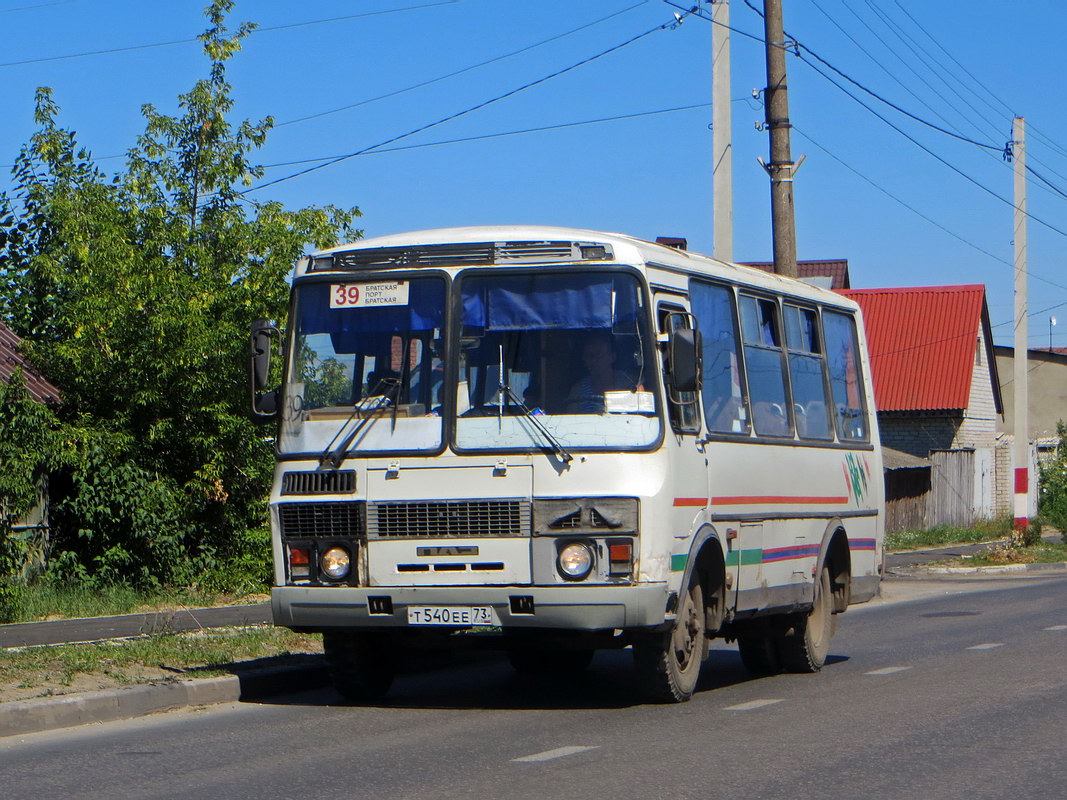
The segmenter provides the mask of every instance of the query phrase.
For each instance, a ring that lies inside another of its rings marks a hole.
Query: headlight
[[[573,580],[581,580],[589,574],[593,564],[593,555],[588,545],[580,542],[573,542],[562,547],[559,552],[558,561],[559,570],[564,577]]]
[[[320,563],[322,572],[331,579],[338,580],[342,579],[348,575],[350,570],[350,556],[348,551],[341,547],[331,547],[321,556]]]

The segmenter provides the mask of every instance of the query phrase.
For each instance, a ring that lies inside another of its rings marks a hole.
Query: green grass
[[[1043,563],[1050,563],[1067,562],[1067,544],[1045,542],[1038,545],[1018,548],[992,547],[988,551],[977,553],[970,557],[965,559],[954,560],[954,565],[973,566],[998,566],[1010,564]]]
[[[967,528],[944,526],[923,530],[894,532],[887,534],[885,540],[886,551],[913,550],[967,543],[987,542],[1005,538],[1011,533],[1011,519],[1002,520],[978,521],[972,526]]]
[[[47,692],[63,691],[79,674],[99,676],[114,684],[136,683],[140,680],[159,680],[160,671],[173,677],[219,675],[233,672],[236,664],[250,660],[284,656],[296,653],[322,652],[317,637],[296,634],[285,629],[265,625],[248,628],[208,630],[194,633],[162,634],[104,643],[27,648],[0,652],[0,686],[41,689]],[[148,669],[153,673],[150,678],[140,678]]]
[[[112,586],[95,589],[45,583],[18,588],[16,597],[4,606],[4,618],[0,622],[22,622],[56,618],[75,618],[125,614],[157,609],[211,606],[233,601],[234,597],[185,589],[160,590],[151,592],[140,591],[124,586]]]

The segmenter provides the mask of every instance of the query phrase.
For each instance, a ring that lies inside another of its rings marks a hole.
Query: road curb
[[[1067,571],[1067,562],[1020,564],[965,567],[933,567],[921,566],[899,567],[886,570],[886,577],[903,577],[915,579],[921,579],[925,577],[942,579],[954,576],[985,576],[1008,577],[1015,575],[1022,577],[1024,573],[1045,572],[1062,572]]]
[[[318,688],[329,683],[325,665],[316,664],[272,669],[214,678],[184,679],[144,685],[11,702],[0,704],[0,737],[26,734],[87,724],[108,722],[190,707],[257,699],[299,688]]]

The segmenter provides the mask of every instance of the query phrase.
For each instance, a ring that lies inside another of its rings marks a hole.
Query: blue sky
[[[1060,315],[1053,343],[1067,346],[1067,199],[1067,139],[1059,79],[1067,8],[1055,0],[971,0],[784,0],[786,29],[797,41],[867,89],[969,143],[912,120],[848,83],[849,89],[901,130],[894,130],[797,56],[788,58],[793,156],[807,155],[795,187],[799,258],[848,258],[854,287],[984,283],[998,344],[1012,340],[1012,173],[1001,154],[1015,113],[1028,120],[1028,165],[1054,188],[1032,176],[1029,195],[1030,345],[1048,346],[1050,315]],[[634,234],[686,236],[693,250],[711,253],[711,197],[710,23],[693,16],[570,71],[390,146],[409,146],[691,106],[698,108],[525,134],[361,155],[263,189],[256,195],[294,206],[314,204],[359,205],[367,236],[450,225],[526,223],[568,225]],[[673,20],[675,9],[661,0],[453,0],[239,0],[230,22],[254,21],[261,26],[230,65],[239,118],[273,116],[277,124],[260,156],[265,165],[353,153],[419,128],[567,68]],[[203,0],[0,0],[5,46],[0,62],[4,123],[0,128],[0,164],[9,164],[32,132],[33,88],[52,86],[65,124],[110,169],[142,129],[141,104],[173,112],[177,95],[206,73],[206,61],[193,38],[204,29]],[[770,259],[769,182],[755,158],[767,155],[767,137],[755,128],[764,112],[750,92],[766,84],[762,45],[736,33],[733,38],[735,258]],[[741,0],[730,0],[733,27],[761,38],[763,21]],[[409,91],[400,90],[530,47],[524,52]],[[266,178],[283,178],[309,165],[270,167]],[[115,52],[72,58],[57,57],[107,50]],[[11,187],[4,169],[0,190]]]

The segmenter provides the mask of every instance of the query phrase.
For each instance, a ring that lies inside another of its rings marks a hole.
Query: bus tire
[[[778,674],[783,670],[775,639],[769,636],[740,636],[737,641],[740,658],[745,668],[751,675],[760,677]]]
[[[700,576],[694,575],[688,589],[680,599],[676,620],[670,630],[636,641],[633,647],[634,664],[641,687],[653,701],[665,703],[680,703],[690,699],[695,690],[706,651],[705,614]]]
[[[833,602],[829,567],[824,565],[819,574],[819,578],[815,585],[813,605],[808,614],[798,618],[796,622],[778,642],[778,653],[783,665],[788,671],[798,673],[817,673],[824,665],[829,652],[830,641],[834,633]]]
[[[387,633],[323,633],[323,643],[325,659],[334,689],[346,700],[352,702],[372,702],[380,700],[385,696],[393,681],[397,670],[397,645]]]
[[[564,676],[582,672],[591,664],[595,650],[586,648],[578,649],[561,649],[539,650],[527,648],[514,648],[508,650],[507,655],[513,669],[521,674]]]

